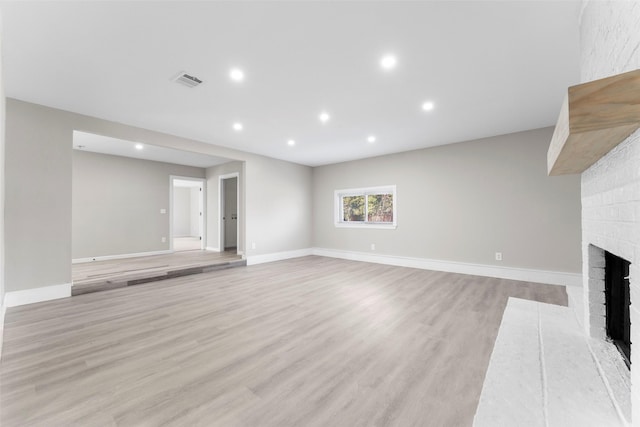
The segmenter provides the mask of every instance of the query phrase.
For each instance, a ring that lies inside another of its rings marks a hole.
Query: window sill
[[[363,223],[356,223],[340,222],[334,223],[336,228],[350,228],[373,229],[397,229],[397,224],[388,223],[388,224]]]

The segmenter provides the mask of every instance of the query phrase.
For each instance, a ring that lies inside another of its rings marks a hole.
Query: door
[[[223,214],[224,230],[224,250],[237,250],[237,228],[238,224],[237,193],[237,177],[223,179],[223,200],[224,210]]]

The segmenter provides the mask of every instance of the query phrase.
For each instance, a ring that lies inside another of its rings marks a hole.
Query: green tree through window
[[[367,195],[368,213],[367,221],[371,222],[393,222],[393,194],[376,194],[376,195]]]
[[[385,228],[396,228],[395,186],[385,186],[383,187],[375,187],[345,190],[336,190],[336,226],[373,226]]]
[[[365,215],[365,196],[344,196],[343,199],[343,221],[364,221]]]

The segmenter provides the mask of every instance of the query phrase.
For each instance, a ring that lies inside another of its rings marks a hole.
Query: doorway
[[[176,252],[182,251],[203,250],[205,246],[204,235],[205,237],[204,222],[205,214],[204,210],[205,206],[204,196],[205,192],[205,180],[196,178],[178,177],[172,176],[171,179],[171,249]]]
[[[238,241],[238,212],[239,176],[238,172],[233,174],[223,175],[219,177],[219,186],[220,226],[220,248],[222,252],[227,251],[237,253]]]

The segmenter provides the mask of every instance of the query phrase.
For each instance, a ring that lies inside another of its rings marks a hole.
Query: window
[[[335,191],[335,224],[337,227],[370,228],[396,228],[396,186],[385,186],[383,187],[376,187],[355,189],[339,190]]]

